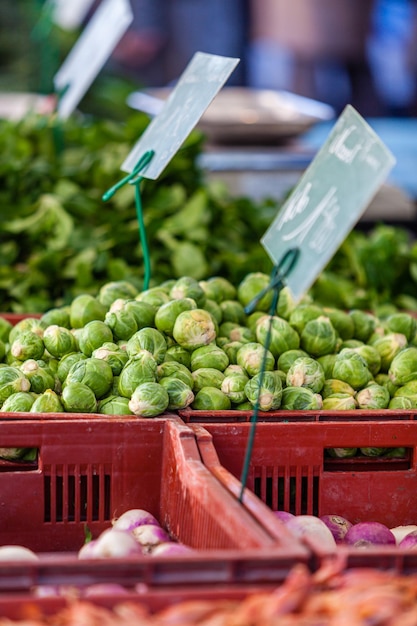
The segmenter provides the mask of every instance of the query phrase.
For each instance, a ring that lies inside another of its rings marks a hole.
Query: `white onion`
[[[141,509],[130,509],[122,514],[120,517],[116,518],[112,521],[113,527],[122,530],[126,530],[131,531],[138,526],[145,525],[143,524],[149,525],[151,524],[159,526],[160,525],[158,521],[152,514],[145,510]]]
[[[31,550],[23,546],[17,545],[4,545],[0,547],[0,561],[38,561],[39,559],[37,554]]]

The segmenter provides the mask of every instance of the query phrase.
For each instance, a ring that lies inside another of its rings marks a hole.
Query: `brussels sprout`
[[[281,409],[290,410],[318,410],[322,408],[323,401],[321,395],[313,392],[308,388],[300,387],[293,387],[285,387],[282,391]]]
[[[347,393],[337,393],[326,396],[323,400],[322,409],[327,410],[355,410],[357,407],[357,403],[355,399],[351,394]]]
[[[166,361],[157,366],[157,382],[160,382],[162,378],[169,377],[175,377],[181,380],[191,388],[193,387],[194,381],[191,372],[187,367],[180,363],[175,361]]]
[[[379,322],[377,318],[372,314],[362,310],[358,309],[352,309],[349,313],[354,323],[354,331],[353,338],[362,341],[366,343],[369,338],[377,327]]]
[[[133,414],[129,407],[129,403],[130,399],[128,398],[112,394],[102,399],[98,402],[97,412],[101,414],[112,415],[131,415]]]
[[[176,281],[171,288],[169,294],[172,299],[179,299],[190,298],[195,301],[197,308],[203,308],[205,303],[206,297],[205,292],[197,280],[188,276],[183,276]]]
[[[337,394],[347,394],[353,397],[356,393],[354,389],[347,383],[341,380],[329,378],[325,380],[323,387],[320,393],[324,399],[330,396]]]
[[[224,349],[225,346],[231,343],[229,338],[227,337],[216,336],[216,343],[220,348]],[[241,342],[235,342],[238,343],[241,345],[243,345],[243,343]]]
[[[118,394],[125,397],[130,397],[137,386],[146,382],[156,382],[157,370],[158,365],[154,356],[148,350],[141,350],[129,359],[119,375],[118,388]]]
[[[145,302],[153,307],[155,313],[158,308],[165,303],[170,302],[171,298],[167,292],[163,288],[159,287],[152,287],[148,289],[143,291],[134,298],[140,302]]]
[[[203,367],[197,369],[192,372],[193,382],[192,388],[194,392],[198,392],[202,387],[215,387],[220,389],[225,376],[222,372],[217,369],[208,367]]]
[[[282,395],[283,392],[281,379],[277,372],[266,371],[255,375],[245,384],[245,393],[247,398],[252,405],[257,407],[262,411],[276,410],[280,408]]]
[[[247,398],[245,390],[245,386],[249,380],[248,376],[244,373],[240,374],[236,373],[233,373],[228,375],[223,379],[221,387],[221,391],[232,401],[230,402],[237,404],[246,401]]]
[[[64,385],[65,386],[74,382],[79,382],[84,384],[91,388],[98,400],[107,394],[112,386],[113,376],[112,367],[104,360],[90,357],[85,360],[79,361],[73,364],[68,373]]]
[[[231,341],[231,332],[235,330],[240,328],[239,324],[238,324],[234,322],[226,321],[227,322],[222,322],[218,328],[217,335],[217,339],[225,337],[230,341]]]
[[[234,322],[243,327],[246,323],[246,314],[244,309],[242,305],[239,301],[235,300],[225,300],[220,303],[220,307],[222,312],[222,320],[225,322]]]
[[[386,373],[389,369],[393,359],[399,352],[407,346],[407,340],[404,334],[398,333],[389,333],[373,341],[373,348],[377,350],[380,356],[381,362],[380,371]]]
[[[138,326],[135,315],[130,311],[125,308],[121,308],[121,309],[114,311],[109,310],[106,314],[104,320],[104,324],[106,325],[112,336],[102,341],[111,341],[128,340],[138,331]]]
[[[399,333],[405,335],[407,342],[411,341],[415,335],[417,331],[417,319],[408,313],[402,312],[396,312],[387,317],[385,321],[385,326],[388,331],[392,333]]]
[[[381,366],[381,357],[379,351],[375,347],[365,344],[364,344],[356,348],[353,348],[353,350],[364,358],[367,364],[368,368],[373,376],[377,375],[379,373]]]
[[[387,409],[390,401],[390,395],[387,388],[376,383],[369,383],[367,386],[356,393],[356,400],[360,409]]]
[[[29,359],[40,359],[43,355],[45,348],[43,340],[39,335],[29,330],[19,333],[19,334],[10,345],[10,354],[16,359],[22,361]]]
[[[107,307],[102,304],[98,299],[88,294],[82,294],[75,297],[70,304],[70,324],[71,328],[82,328],[89,322],[95,320],[104,321],[105,315],[107,311]]]
[[[133,315],[136,321],[137,326],[137,330],[148,327],[153,327],[157,308],[151,304],[144,301],[140,301],[136,300],[128,300],[124,302],[123,309],[128,313]]]
[[[55,325],[69,329],[71,328],[70,317],[70,306],[63,306],[51,309],[43,314],[40,319],[41,324],[45,329],[49,326],[55,326]]]
[[[368,337],[367,344],[372,346],[375,342],[386,334],[387,334],[385,328],[381,325],[380,325],[376,327],[376,328],[369,338]]]
[[[74,352],[65,355],[60,359],[56,374],[57,377],[62,384],[65,380],[69,371],[73,364],[81,360],[84,360],[88,358],[87,356],[80,352]]]
[[[256,342],[250,342],[243,345],[238,351],[236,357],[237,364],[244,368],[249,376],[253,376],[257,374],[262,370],[269,371],[273,370],[275,365],[275,359],[272,353],[261,344]]]
[[[417,404],[409,397],[405,396],[400,396],[391,398],[387,409],[397,409],[395,410],[410,409],[417,408]]]
[[[287,321],[276,316],[265,316],[258,320],[255,331],[256,341],[266,347],[269,337],[268,349],[276,359],[283,353],[289,350],[300,348],[300,338],[298,334],[290,325]]]
[[[181,346],[177,345],[172,346],[167,348],[164,358],[164,362],[174,361],[183,364],[188,370],[191,366],[191,356],[189,351]]]
[[[195,349],[191,354],[191,370],[193,371],[202,367],[214,368],[223,371],[229,364],[229,359],[224,350],[219,347],[214,343],[212,343]]]
[[[39,395],[33,403],[31,407],[30,412],[39,413],[59,413],[64,411],[64,407],[58,394],[54,390],[50,389],[46,389],[43,393]]]
[[[129,358],[126,350],[120,348],[119,345],[113,342],[104,342],[101,347],[98,348],[93,351],[91,356],[98,359],[102,359],[110,365],[114,376],[118,376],[123,368],[126,364]]]
[[[296,307],[296,303],[293,296],[291,291],[288,286],[284,286],[279,293],[276,313],[280,317],[288,321],[292,312]]]
[[[225,376],[236,375],[244,375],[248,377],[245,369],[242,367],[236,364],[230,364],[223,372]]]
[[[339,348],[339,352],[340,351],[347,348],[352,349],[354,349],[360,347],[364,345],[364,342],[356,339],[352,339],[344,341],[343,341]]]
[[[109,342],[113,342],[113,334],[111,328],[104,321],[94,320],[85,325],[80,333],[78,338],[79,348],[81,352],[90,357],[95,349],[101,347],[103,343]]]
[[[237,354],[239,350],[239,349],[245,344],[239,341],[231,341],[227,343],[225,343],[222,347],[223,351],[225,352],[228,358],[230,364],[237,364]]]
[[[78,382],[71,382],[63,387],[61,399],[63,405],[66,412],[77,413],[95,413],[97,410],[97,399],[92,389],[84,383]]]
[[[308,322],[317,318],[323,316],[323,311],[321,307],[315,304],[300,304],[295,307],[290,316],[288,321],[291,326],[300,336],[307,322]]]
[[[169,396],[167,391],[160,383],[154,382],[144,382],[136,387],[131,397],[128,405],[133,414],[143,417],[154,417],[163,413],[168,408],[169,402]]]
[[[194,410],[229,410],[231,407],[231,402],[227,395],[218,388],[216,387],[207,386],[200,389],[196,394],[193,402],[191,406]]]
[[[253,408],[252,404],[248,401],[237,404],[234,408],[237,410],[242,411],[252,411],[253,409]]]
[[[7,397],[0,409],[1,412],[29,412],[37,396],[33,392],[27,391],[20,391],[13,393]]]
[[[256,326],[259,320],[265,316],[265,313],[261,311],[256,311],[247,316],[247,327],[254,333],[256,333]]]
[[[302,357],[306,357],[310,356],[303,350],[299,349],[292,349],[284,352],[278,357],[277,364],[278,369],[282,371],[286,374],[290,368],[294,361]]]
[[[417,408],[417,380],[413,380],[403,385],[398,387],[394,393],[394,398],[402,397],[406,397],[411,400],[413,404],[413,408]]]
[[[210,313],[201,308],[188,311],[184,311],[178,315],[175,321],[173,332],[173,336],[176,342],[181,346],[187,349],[192,350],[204,345],[208,345],[216,340],[216,324]]]
[[[317,360],[321,365],[323,369],[325,375],[325,379],[332,378],[333,374],[333,369],[337,356],[337,354],[328,354],[317,358]]]
[[[178,315],[184,311],[187,311],[198,308],[194,300],[190,298],[179,298],[170,301],[164,304],[156,311],[155,316],[154,323],[157,329],[162,333],[172,336],[175,322]]]
[[[244,326],[238,326],[230,330],[229,336],[231,342],[236,341],[242,343],[246,343],[256,341],[256,336],[254,332],[248,328]]]
[[[344,341],[353,338],[354,332],[354,322],[352,316],[348,313],[342,310],[334,308],[328,307],[324,307],[323,310],[324,315],[327,316],[338,334]]]
[[[206,298],[204,309],[208,311],[216,321],[219,326],[222,322],[223,317],[221,307],[220,309],[220,304],[213,300]]]
[[[380,371],[380,373],[376,375],[374,379],[377,384],[385,386],[387,388],[391,398],[394,396],[395,392],[398,388],[398,386],[393,383],[387,373],[381,373]]]
[[[138,290],[131,282],[124,280],[120,280],[118,281],[110,281],[101,286],[97,298],[101,304],[108,308],[109,308],[114,301],[120,298],[125,299],[134,299],[138,294]]]
[[[237,288],[237,298],[242,305],[245,308],[252,303],[255,297],[259,296],[261,291],[270,285],[270,278],[267,274],[260,272],[253,272],[247,274],[240,283]],[[256,304],[254,310],[260,311],[269,312],[272,304],[273,293],[270,289]]]
[[[142,350],[146,350],[152,354],[158,365],[164,361],[165,354],[167,350],[167,344],[164,336],[161,332],[154,328],[142,328],[133,335],[128,341],[126,345],[126,350],[129,357],[133,357]]]
[[[360,452],[365,456],[370,457],[379,457],[385,454],[387,450],[387,448],[379,447],[361,447],[363,448],[359,448]]]
[[[384,458],[405,458],[406,456],[407,451],[405,447],[396,447],[394,448],[387,448],[387,450],[383,455]]]
[[[329,456],[333,458],[351,458],[356,456],[358,452],[358,448],[355,447],[351,448],[343,448],[337,447],[339,448],[327,448],[326,450]]]
[[[5,460],[12,461],[20,461],[24,460],[24,458],[30,451],[35,449],[23,448],[0,448],[0,458]],[[32,458],[27,460],[33,460]]]
[[[190,386],[180,379],[174,376],[168,376],[159,380],[160,385],[164,387],[168,393],[169,399],[168,409],[173,410],[177,410],[185,408],[193,402],[194,398],[194,394]]]
[[[210,278],[207,280],[202,280],[198,282],[204,291],[207,299],[211,299],[219,303],[225,300],[234,300],[237,296],[237,290],[235,286],[224,277],[215,276]]]
[[[305,350],[310,356],[318,357],[333,353],[335,351],[337,342],[337,334],[328,317],[320,316],[317,318],[313,319],[306,323],[300,335],[300,342],[301,348]]]
[[[364,358],[352,349],[343,349],[337,356],[334,363],[332,377],[348,383],[353,389],[358,390],[366,386],[372,379],[372,375],[368,368],[367,364]]]
[[[5,343],[7,343],[9,339],[9,335],[11,330],[12,330],[13,326],[8,320],[0,315],[0,340]]]
[[[57,325],[50,325],[44,330],[43,340],[44,346],[49,353],[54,357],[60,359],[67,354],[77,351],[77,342],[73,334],[68,328]]]
[[[395,355],[388,370],[388,374],[393,383],[400,386],[405,384],[417,378],[417,347],[409,347],[403,349]]]
[[[56,382],[54,374],[48,368],[46,363],[42,360],[28,359],[21,364],[20,368],[25,377],[30,381],[30,390],[36,393],[42,393],[48,389],[55,389]]]
[[[44,326],[40,319],[28,317],[20,320],[10,329],[9,334],[8,341],[10,345],[11,345],[20,333],[27,331],[31,331],[35,333],[42,338],[44,331]]]
[[[323,368],[316,360],[310,357],[302,357],[295,360],[288,370],[286,377],[286,386],[301,387],[306,387],[311,389],[315,393],[319,393],[324,385],[325,380]]]
[[[4,359],[6,355],[6,345],[0,338],[0,361],[1,363]]]

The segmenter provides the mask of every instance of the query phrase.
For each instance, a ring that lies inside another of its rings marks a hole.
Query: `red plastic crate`
[[[300,410],[296,411],[284,410],[279,410],[266,412],[258,411],[257,422],[310,422],[333,421],[370,421],[393,420],[417,420],[417,410],[379,409],[357,409],[348,411],[338,410]],[[199,423],[203,424],[220,423],[251,422],[254,414],[253,410],[194,410],[190,408],[178,410],[178,415],[187,423]]]
[[[314,515],[339,514],[354,523],[361,521],[379,521],[391,527],[417,522],[417,421],[391,421],[291,423],[257,423],[243,502],[256,517],[258,499],[274,510],[285,510],[293,513]],[[204,463],[227,489],[236,496],[240,493],[242,471],[251,423],[219,424],[192,424]],[[405,571],[417,572],[417,553],[401,551],[397,548],[378,548],[372,549],[345,549],[348,565],[374,565],[380,567],[401,567]],[[362,447],[368,446],[387,447],[404,446],[407,450],[406,459],[365,458],[333,459],[326,455],[326,448],[339,447]],[[321,558],[326,556],[321,546],[310,542],[309,546]]]
[[[283,579],[291,566],[298,560],[308,562],[311,554],[282,526],[277,533],[271,533],[217,481],[201,461],[194,433],[177,416],[147,419],[104,417],[98,419],[0,420],[0,441],[2,447],[35,447],[39,450],[37,461],[28,463],[3,463],[0,467],[0,507],[1,515],[0,544],[20,544],[42,555],[38,564],[0,563],[0,589],[27,588],[37,584],[91,584],[95,582],[142,582],[153,584],[235,583]],[[107,561],[77,561],[76,553],[83,543],[86,526],[96,536],[111,525],[111,519],[131,508],[141,508],[151,511],[174,538],[200,551],[183,557],[148,557]]]

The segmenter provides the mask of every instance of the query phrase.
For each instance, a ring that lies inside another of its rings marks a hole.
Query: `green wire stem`
[[[277,266],[272,270],[270,284],[255,296],[251,302],[245,308],[245,313],[249,314],[253,312],[257,304],[260,300],[268,291],[273,290],[273,296],[269,313],[270,316],[268,330],[265,340],[263,357],[261,365],[259,381],[258,393],[251,419],[251,423],[240,482],[241,482],[241,489],[238,502],[242,502],[248,474],[255,436],[259,407],[260,391],[262,387],[265,370],[266,361],[271,339],[272,325],[273,317],[276,311],[280,292],[285,285],[285,278],[294,266],[298,258],[300,252],[299,248],[292,248],[287,251],[282,258]]]
[[[149,289],[151,274],[150,256],[147,241],[146,230],[143,218],[143,214],[140,190],[140,184],[143,179],[140,173],[150,162],[154,155],[154,150],[149,150],[142,155],[132,172],[126,176],[104,193],[102,197],[102,201],[107,201],[112,198],[115,193],[125,184],[129,184],[135,186],[135,201],[136,211],[139,227],[139,232],[140,240],[143,252],[144,262],[144,279],[143,290]]]

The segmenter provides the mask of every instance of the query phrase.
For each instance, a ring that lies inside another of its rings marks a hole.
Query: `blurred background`
[[[259,88],[284,89],[328,103],[339,113],[348,101],[364,116],[415,116],[417,109],[416,1],[410,0],[276,0],[132,0],[134,22],[119,44],[100,79],[119,84],[129,84],[137,88],[171,85],[178,77],[196,50],[241,58],[241,62],[229,80],[229,85]],[[38,17],[48,4],[40,0],[0,0],[0,90],[48,92],[51,88],[53,75],[100,2],[91,2],[82,24],[72,29],[62,29]]]

